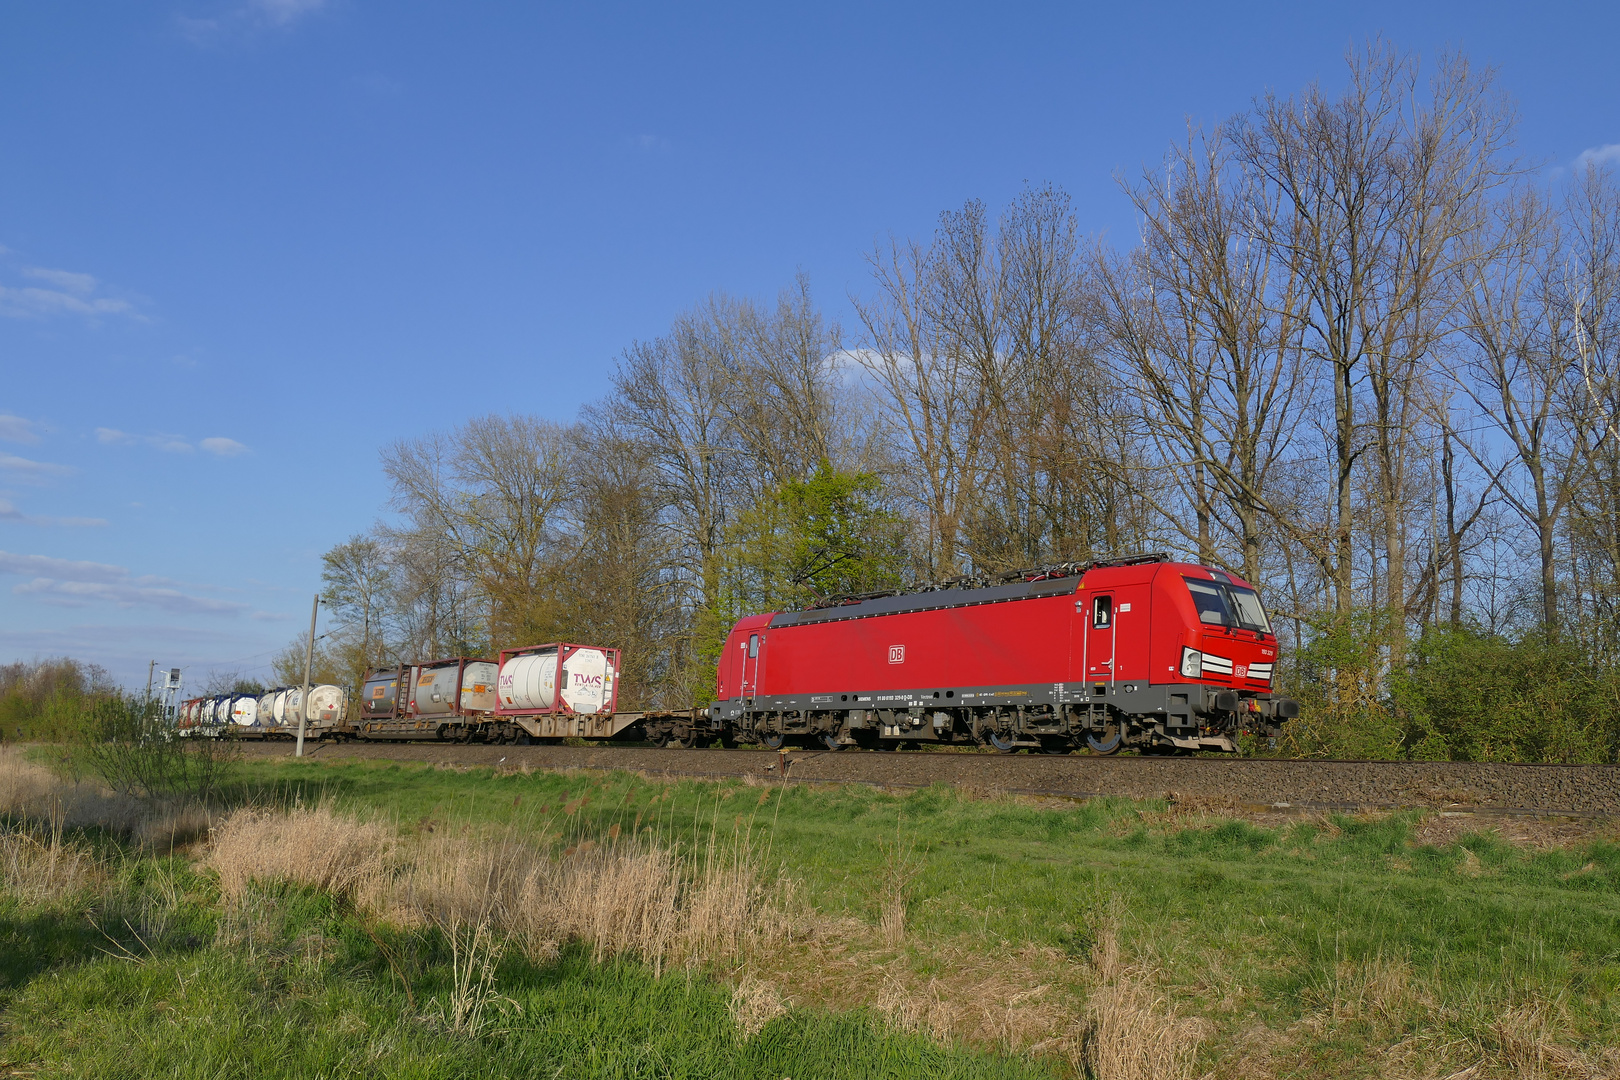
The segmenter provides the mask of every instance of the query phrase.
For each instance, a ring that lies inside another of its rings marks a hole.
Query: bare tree
[[[1279,464],[1293,454],[1297,408],[1310,387],[1300,348],[1302,287],[1287,250],[1253,240],[1276,230],[1274,194],[1232,163],[1224,133],[1218,130],[1173,149],[1163,176],[1150,173],[1129,192],[1143,223],[1143,243],[1130,259],[1105,262],[1102,278],[1108,298],[1107,323],[1123,378],[1142,402],[1146,437],[1158,448],[1157,466],[1173,478],[1180,505],[1159,505],[1162,515],[1209,565],[1228,565],[1252,581],[1261,581],[1265,536],[1274,529],[1324,562],[1328,557],[1316,534],[1272,483]]]
[[[1281,210],[1258,239],[1276,248],[1299,275],[1304,301],[1297,310],[1305,325],[1305,349],[1332,387],[1330,432],[1332,553],[1325,569],[1341,616],[1355,607],[1356,470],[1362,454],[1373,451],[1385,601],[1398,625],[1404,625],[1406,557],[1403,503],[1408,491],[1407,456],[1422,416],[1415,407],[1431,351],[1446,329],[1455,283],[1475,249],[1465,241],[1483,227],[1488,199],[1515,167],[1502,159],[1513,133],[1513,113],[1492,89],[1491,73],[1476,71],[1460,56],[1442,58],[1424,96],[1418,90],[1416,63],[1380,43],[1350,60],[1350,85],[1336,100],[1314,85],[1295,100],[1266,95],[1232,130],[1239,161],[1273,191]],[[1399,659],[1399,633],[1391,659]]]
[[[449,437],[437,436],[396,444],[384,452],[384,467],[394,486],[394,507],[411,518],[413,530],[433,538],[434,546],[452,557],[455,571],[474,586],[482,602],[488,605],[490,632],[498,637],[519,629],[535,605],[543,602],[548,545],[554,536],[554,521],[570,494],[569,448],[577,433],[560,425],[535,418],[490,416],[472,420]]]

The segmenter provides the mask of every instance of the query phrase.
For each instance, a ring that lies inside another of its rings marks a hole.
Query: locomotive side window
[[[1093,603],[1093,626],[1099,628],[1107,627],[1111,624],[1112,612],[1112,596],[1095,596]]]

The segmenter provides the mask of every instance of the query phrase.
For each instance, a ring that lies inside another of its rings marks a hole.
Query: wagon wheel
[[[673,740],[671,731],[667,729],[662,729],[651,734],[650,740],[656,746],[660,748],[666,748],[670,746]]]
[[[1100,736],[1096,733],[1087,733],[1086,744],[1093,753],[1104,756],[1117,754],[1123,745],[1123,727],[1117,720],[1106,723]]]
[[[1010,731],[1003,732],[992,729],[986,735],[988,743],[1000,753],[1014,753],[1018,748],[1016,734]]]
[[[828,751],[840,751],[845,749],[845,744],[840,741],[840,735],[836,732],[829,732],[821,735],[820,740]]]
[[[683,749],[691,749],[697,744],[698,740],[696,732],[688,729],[687,734],[683,737],[672,734],[669,740],[669,745],[676,748]]]
[[[786,744],[786,735],[780,732],[768,732],[762,735],[762,743],[767,749],[774,750],[779,750]]]

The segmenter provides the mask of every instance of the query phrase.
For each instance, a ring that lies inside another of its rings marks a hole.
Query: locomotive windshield
[[[1219,581],[1184,578],[1197,607],[1201,622],[1211,625],[1240,627],[1258,632],[1270,633],[1268,620],[1256,593],[1248,588]]]

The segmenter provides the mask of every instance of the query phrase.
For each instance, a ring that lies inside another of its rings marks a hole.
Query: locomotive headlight
[[[1189,648],[1183,648],[1180,669],[1181,676],[1192,678],[1201,678],[1203,669],[1203,658],[1200,651]]]

